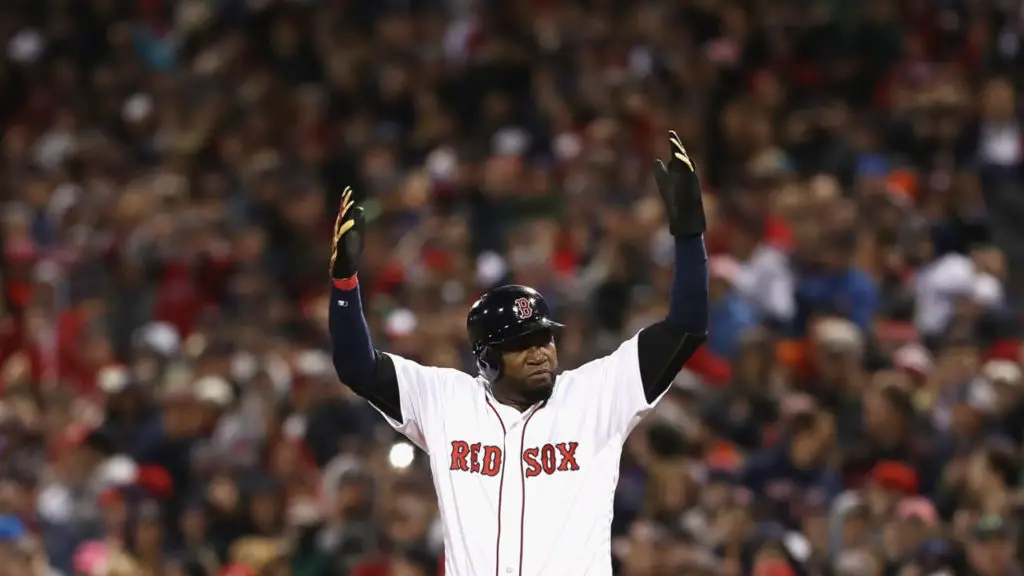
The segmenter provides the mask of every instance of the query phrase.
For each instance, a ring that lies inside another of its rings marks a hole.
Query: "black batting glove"
[[[658,190],[665,205],[671,235],[678,237],[695,236],[706,232],[706,220],[702,200],[700,181],[694,165],[675,131],[669,131],[669,139],[672,155],[667,166],[659,159],[654,161],[653,171]]]
[[[332,279],[338,280],[349,279],[356,275],[360,261],[363,248],[364,226],[365,222],[363,208],[353,204],[351,187],[346,187],[342,195],[339,211],[335,223],[330,267]]]

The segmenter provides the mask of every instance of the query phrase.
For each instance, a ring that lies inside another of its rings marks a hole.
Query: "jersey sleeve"
[[[617,437],[621,442],[666,393],[667,389],[650,402],[646,398],[641,377],[638,348],[639,334],[625,341],[613,352],[563,374],[569,378],[566,384],[571,388],[567,393],[573,397],[573,402],[581,403],[592,409],[600,429],[600,434],[610,440]]]
[[[445,399],[459,377],[465,378],[467,375],[454,369],[424,366],[414,361],[389,353],[384,353],[393,361],[401,407],[401,420],[396,420],[371,402],[371,406],[375,408],[394,429],[405,436],[416,445],[429,453],[427,442],[431,426],[439,421]]]

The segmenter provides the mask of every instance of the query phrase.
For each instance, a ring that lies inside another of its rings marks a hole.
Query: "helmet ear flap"
[[[491,382],[497,380],[501,375],[503,369],[501,354],[491,346],[484,346],[477,355],[477,365],[480,375],[486,380]]]

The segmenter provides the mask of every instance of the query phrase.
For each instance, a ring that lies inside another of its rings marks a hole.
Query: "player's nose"
[[[535,346],[530,348],[528,352],[527,361],[530,365],[539,365],[546,364],[548,360],[543,348]]]

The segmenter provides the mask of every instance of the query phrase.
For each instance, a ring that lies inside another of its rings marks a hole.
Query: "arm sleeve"
[[[708,279],[707,254],[702,235],[676,238],[675,255],[675,267],[670,298],[669,313],[665,319],[642,330],[638,337],[638,362],[644,395],[648,405],[655,403],[670,387],[673,380],[685,364],[707,338],[708,316]]]
[[[439,421],[441,408],[446,391],[460,378],[470,378],[466,374],[452,369],[423,366],[413,361],[374,349],[363,313],[358,285],[342,288],[337,281],[332,288],[331,310],[329,315],[333,360],[339,379],[383,415],[388,424],[411,440],[416,445],[428,452],[426,430],[431,423]]]
[[[332,286],[329,319],[333,363],[339,379],[357,394],[369,401],[377,410],[394,421],[403,421],[402,404],[394,365],[391,358],[374,349],[362,309],[361,294],[357,283],[350,287],[336,281]]]
[[[669,389],[674,378],[693,354],[707,338],[707,258],[702,236],[676,239],[676,267],[669,313],[665,319],[645,328],[622,344],[612,353],[564,374],[571,389],[568,393],[585,395],[590,406],[596,405],[597,435],[605,441],[623,440]]]

